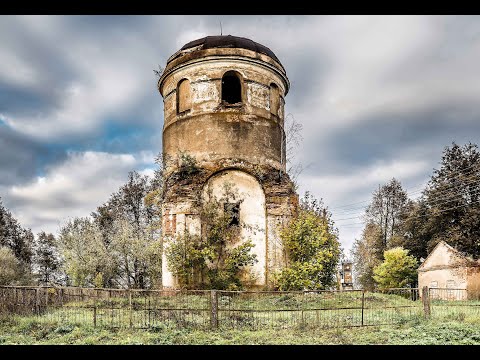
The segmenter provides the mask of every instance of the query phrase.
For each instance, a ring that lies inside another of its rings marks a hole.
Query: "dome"
[[[196,47],[201,46],[200,50],[214,48],[241,48],[253,51],[259,53],[267,55],[280,64],[281,64],[279,60],[273,52],[267,47],[244,37],[240,37],[229,35],[224,36],[209,36],[192,41],[184,45],[180,50],[181,51]]]

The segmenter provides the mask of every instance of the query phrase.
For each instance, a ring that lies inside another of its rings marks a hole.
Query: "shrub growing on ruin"
[[[251,240],[242,239],[241,232],[242,224],[231,223],[235,215],[223,205],[237,201],[237,195],[231,184],[226,183],[222,197],[218,198],[209,193],[206,200],[202,205],[200,213],[202,228],[201,234],[192,234],[188,231],[172,239],[166,249],[166,255],[169,269],[178,280],[181,286],[185,288],[205,288],[233,290],[242,288],[241,277],[247,270],[248,266],[257,262],[256,255],[250,252],[254,245]]]

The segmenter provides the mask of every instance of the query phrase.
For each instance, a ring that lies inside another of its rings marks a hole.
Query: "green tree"
[[[424,198],[428,211],[426,212],[424,228],[429,233],[430,239],[426,249],[430,252],[438,242],[443,240],[460,251],[467,253],[476,259],[480,258],[480,153],[476,144],[469,143],[463,146],[452,143],[452,146],[444,149],[440,168],[435,170],[424,192]]]
[[[392,178],[389,182],[379,187],[379,189],[373,192],[372,200],[365,212],[365,217],[368,223],[373,223],[377,225],[381,232],[381,237],[384,250],[389,248],[389,242],[393,240],[396,236],[401,236],[399,231],[401,228],[401,220],[407,208],[408,197],[406,192],[402,187],[399,181],[394,178]]]
[[[45,285],[46,285],[52,282],[57,284],[57,279],[59,267],[59,256],[58,254],[56,240],[53,234],[47,234],[42,231],[37,236],[34,253],[34,261],[37,268],[37,272],[38,280]]]
[[[4,246],[0,246],[0,285],[15,285],[21,283],[22,277],[22,270],[21,263],[10,248]]]
[[[421,198],[416,201],[409,201],[408,208],[402,221],[402,227],[401,232],[403,236],[392,243],[393,247],[400,246],[409,251],[409,254],[415,257],[419,261],[426,258],[428,254],[428,245],[435,230],[432,226],[433,223],[428,224],[428,214],[429,210],[424,198]]]
[[[104,248],[110,253],[116,267],[114,271],[108,274],[104,273],[102,278],[103,286],[116,286],[132,288],[151,288],[158,287],[161,282],[161,195],[163,183],[162,168],[155,170],[153,179],[133,171],[128,174],[128,181],[92,214],[94,220],[102,234]]]
[[[406,250],[401,247],[396,247],[384,252],[384,261],[373,269],[374,274],[373,278],[381,289],[395,288],[412,287],[415,283],[417,279],[417,274],[416,270],[418,266],[418,263],[414,256],[408,255],[408,250]]]
[[[275,274],[275,287],[281,290],[325,289],[334,286],[341,250],[338,238],[338,232],[334,228],[330,215],[323,206],[322,202],[315,199],[307,192],[301,202],[297,213],[293,218],[280,232],[280,236],[288,261],[287,266]]]
[[[32,267],[33,250],[34,236],[30,229],[26,229],[21,226],[8,209],[3,206],[0,197],[0,246],[4,246],[10,248],[13,252],[16,258],[20,261],[20,265],[22,269],[22,273],[25,274],[31,273]]]
[[[115,261],[115,257],[105,246],[103,239],[103,235],[98,225],[94,222],[87,218],[75,218],[66,222],[61,228],[59,238],[59,250],[63,260],[65,271],[75,286],[90,286],[99,285],[98,280],[101,275],[102,280],[106,278],[112,278],[117,268]]]
[[[410,202],[405,191],[398,180],[393,177],[390,181],[383,185],[373,192],[371,203],[366,207],[364,218],[366,224],[360,239],[356,239],[352,251],[352,255],[354,262],[355,283],[367,290],[371,290],[375,287],[375,282],[373,278],[373,268],[383,261],[383,257],[384,251],[403,243],[404,238],[403,235],[404,231],[403,226],[404,220],[408,213]]]
[[[360,286],[362,289],[372,291],[375,287],[375,282],[373,278],[374,273],[373,272],[374,268],[382,262],[383,248],[382,233],[380,227],[373,223],[368,223],[364,229],[361,238],[355,240],[352,249],[354,280],[356,286]]]

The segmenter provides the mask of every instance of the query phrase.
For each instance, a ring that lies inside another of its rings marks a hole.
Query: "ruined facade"
[[[446,289],[446,291],[432,291],[432,296],[434,299],[455,300],[463,300],[469,297],[478,299],[480,292],[480,260],[475,261],[461,253],[443,241],[440,241],[431,252],[422,264],[418,267],[418,286],[421,290],[425,285],[431,289]]]
[[[158,82],[158,87],[164,102],[163,146],[165,185],[163,208],[163,228],[165,247],[174,236],[187,230],[191,233],[199,233],[201,229],[199,210],[208,188],[217,195],[226,181],[234,184],[242,199],[237,210],[241,222],[256,229],[241,228],[243,238],[250,238],[255,245],[251,251],[257,255],[258,262],[250,269],[252,286],[263,287],[270,285],[272,271],[284,265],[285,257],[278,236],[279,226],[285,223],[296,210],[298,199],[291,181],[286,172],[284,117],[285,96],[289,89],[289,82],[284,68],[273,52],[264,46],[247,39],[229,36],[210,36],[188,43],[168,59],[166,67]],[[164,287],[175,287],[179,284],[169,270],[163,256],[162,282]],[[195,159],[196,165],[195,170],[187,175],[181,168],[180,154],[187,154]]]

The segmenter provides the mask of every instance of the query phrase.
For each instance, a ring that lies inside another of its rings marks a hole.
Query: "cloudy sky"
[[[286,68],[292,86],[286,100],[286,113],[291,113],[303,126],[303,140],[297,158],[305,168],[299,178],[300,195],[307,189],[326,203],[332,211],[340,232],[340,240],[347,251],[361,232],[361,216],[374,188],[395,176],[414,198],[438,165],[443,148],[453,141],[463,144],[469,141],[480,143],[480,16],[211,16],[0,16],[0,198],[25,227],[57,233],[60,224],[68,217],[86,216],[127,180],[127,171],[136,170],[148,174],[154,170],[154,156],[162,149],[161,132],[163,124],[162,99],[156,88],[156,78],[152,70],[165,65],[167,58],[187,42],[208,35],[219,35],[222,20],[223,33],[250,38],[272,49]]]

